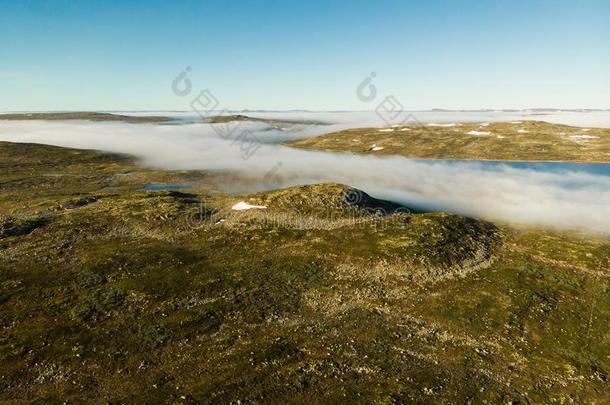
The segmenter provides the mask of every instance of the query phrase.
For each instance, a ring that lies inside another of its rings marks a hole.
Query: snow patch
[[[380,129],[379,132],[392,132],[395,130],[392,128],[387,128],[383,129]]]
[[[597,136],[585,135],[574,135],[569,137],[571,140],[578,141],[587,141],[593,139],[598,139],[598,137]]]
[[[473,130],[466,133],[469,135],[476,136],[487,136],[491,134],[491,132],[485,131],[477,131]]]
[[[431,127],[454,127],[458,124],[452,123],[446,123],[442,124],[434,123],[429,123],[428,126]]]
[[[253,209],[265,209],[268,207],[264,206],[254,205],[249,204],[244,201],[242,201],[232,206],[232,209],[237,211]]]

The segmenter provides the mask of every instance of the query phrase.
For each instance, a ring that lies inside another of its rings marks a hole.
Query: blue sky
[[[356,87],[372,72],[377,73],[374,82],[381,96],[394,95],[406,109],[453,108],[527,108],[531,107],[610,108],[610,4],[607,0],[499,1],[270,1],[27,1],[0,1],[0,110],[140,110],[189,109],[188,97],[181,98],[171,93],[170,82],[187,66],[193,67],[190,78],[196,90],[209,89],[224,107],[235,109],[371,109],[375,107],[356,98]]]

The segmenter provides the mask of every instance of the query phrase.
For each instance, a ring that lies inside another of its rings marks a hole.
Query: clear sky
[[[406,109],[453,108],[528,108],[532,107],[589,108],[610,108],[610,0],[417,1],[265,1],[62,1],[0,0],[0,110],[138,110],[189,109],[189,101],[172,93],[170,85],[174,77],[188,65],[193,69],[190,75],[195,90],[209,89],[224,107],[235,109],[371,109],[375,107],[356,98],[356,87],[372,72],[377,73],[374,82],[381,96],[394,95]]]

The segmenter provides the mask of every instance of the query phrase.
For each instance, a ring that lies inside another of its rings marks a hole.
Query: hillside
[[[434,126],[413,126],[382,128],[361,128],[342,131],[290,142],[290,146],[302,148],[340,152],[339,151],[382,156],[387,155],[398,155],[411,158],[528,161],[606,162],[610,162],[610,130],[595,128],[581,128],[536,121],[523,121],[519,122],[477,124],[471,123],[438,124]]]
[[[214,124],[236,122],[262,122],[272,126],[291,125],[327,125],[327,123],[311,120],[287,120],[271,118],[255,117],[239,114],[231,114],[229,115],[222,115],[210,116],[207,120],[207,122]]]
[[[247,403],[292,402],[484,402],[609,402],[610,241],[585,235],[513,227],[445,213],[415,212],[342,184],[319,184],[252,194],[228,194],[216,189],[218,173],[143,170],[128,156],[36,145],[0,143],[0,356],[0,400],[54,402],[236,402]],[[235,206],[266,207],[239,211]],[[155,192],[146,186],[166,184]]]
[[[44,113],[28,113],[0,114],[0,120],[19,120],[17,121],[30,120],[63,121],[68,120],[83,120],[100,122],[105,121],[118,121],[132,123],[159,123],[169,121],[172,119],[168,117],[158,116],[133,116],[118,114],[95,112],[48,112]]]

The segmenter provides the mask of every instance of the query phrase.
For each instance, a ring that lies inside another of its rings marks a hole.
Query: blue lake
[[[480,166],[486,169],[497,170],[508,167],[517,169],[528,170],[545,173],[551,173],[558,174],[570,172],[577,172],[603,176],[610,176],[610,163],[581,163],[559,162],[529,162],[493,161],[459,160],[427,160],[423,159],[419,161],[432,162],[440,162],[458,165],[466,165],[470,164]]]
[[[149,184],[145,186],[144,187],[145,190],[152,191],[166,191],[173,190],[188,189],[192,189],[194,185],[190,184],[184,183],[171,184],[160,183],[156,184]]]

